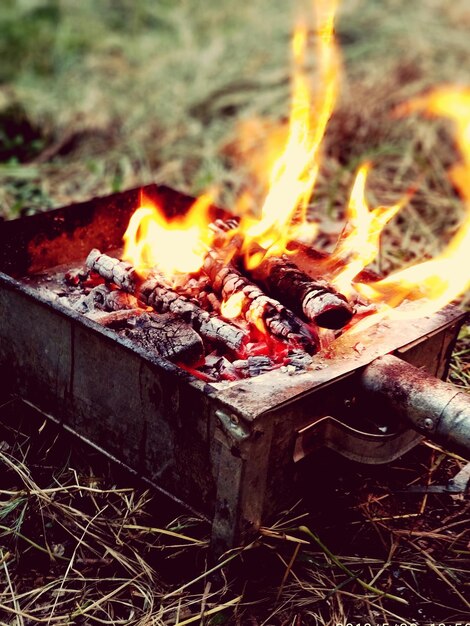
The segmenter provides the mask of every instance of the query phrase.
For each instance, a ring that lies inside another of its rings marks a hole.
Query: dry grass
[[[311,478],[321,467],[322,484],[308,485],[314,496],[263,529],[256,543],[226,556],[234,567],[216,566],[223,580],[207,574],[207,521],[184,517],[167,502],[49,425],[44,425],[17,404],[2,406],[0,521],[0,624],[35,624],[237,624],[255,626],[393,622],[464,621],[468,615],[468,503],[460,496],[407,491],[410,486],[443,484],[463,466],[462,460],[425,444],[388,468],[361,468],[328,454],[312,461]],[[228,207],[245,179],[224,148],[233,138],[237,122],[255,115],[278,119],[286,114],[288,98],[288,39],[292,21],[288,2],[261,0],[256,3],[225,2],[209,7],[198,0],[185,0],[177,3],[121,0],[117,3],[62,0],[59,13],[39,16],[31,13],[41,1],[9,1],[1,17],[3,30],[24,53],[0,84],[0,108],[19,101],[41,136],[32,158],[0,164],[0,206],[3,217],[12,217],[156,180],[196,194],[214,182],[221,186]],[[394,105],[440,81],[470,82],[467,63],[470,8],[467,1],[428,0],[424,2],[354,0],[345,4],[337,29],[346,60],[342,96],[328,130],[324,164],[312,210],[323,226],[322,245],[330,245],[337,234],[356,165],[367,157],[376,164],[368,186],[371,200],[385,203],[398,198],[410,183],[421,180],[419,191],[384,234],[380,266],[385,271],[436,253],[455,230],[463,209],[444,172],[457,156],[445,125],[437,121],[391,118]],[[451,366],[451,380],[467,389],[470,385],[468,328],[461,335]],[[28,40],[24,42],[15,20],[23,24]]]
[[[209,525],[204,520],[178,515],[174,505],[145,489],[116,468],[107,466],[105,460],[22,406],[11,403],[2,407],[0,515],[2,586],[0,592],[0,614],[5,624],[79,624],[98,623],[138,625],[207,624],[331,624],[352,620],[381,624],[395,618],[401,622],[462,621],[468,613],[466,578],[469,566],[467,517],[469,505],[461,495],[425,493],[428,486],[445,483],[464,465],[463,461],[431,446],[422,446],[390,466],[375,468],[357,466],[326,452],[310,461],[305,475],[312,495],[262,530],[254,543],[228,554],[210,570],[206,561]],[[315,484],[315,476],[322,475],[321,484]]]

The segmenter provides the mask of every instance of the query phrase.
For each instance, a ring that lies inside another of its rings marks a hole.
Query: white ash
[[[207,374],[217,380],[224,379],[235,380],[241,378],[240,374],[229,360],[226,357],[212,353],[205,357],[204,361],[204,365],[200,368],[202,372]]]
[[[246,359],[233,361],[232,366],[239,372],[245,376],[253,377],[265,372],[270,371],[275,368],[275,363],[267,356],[259,355],[257,356],[250,356]]]
[[[115,311],[125,309],[134,309],[139,308],[137,299],[132,295],[119,290],[111,289],[107,284],[100,284],[90,290],[88,294],[80,297],[76,302],[72,303],[72,307],[77,311],[85,314],[96,310],[101,311]]]
[[[322,281],[317,280],[316,283],[320,286],[311,288],[302,301],[302,310],[308,319],[315,320],[317,316],[331,308],[334,308],[338,302],[338,295],[334,293],[325,290],[328,285],[326,282],[321,286],[318,284]]]

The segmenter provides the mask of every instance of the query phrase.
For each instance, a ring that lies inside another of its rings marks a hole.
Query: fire
[[[245,301],[245,297],[243,292],[236,292],[223,302],[221,306],[221,314],[227,319],[234,319],[240,316],[242,312]]]
[[[287,139],[283,150],[274,163],[270,172],[268,192],[262,206],[260,219],[242,216],[240,231],[243,235],[246,266],[251,269],[257,265],[266,254],[282,254],[286,249],[287,243],[294,238],[296,224],[304,224],[307,205],[312,193],[319,169],[320,145],[335,102],[339,79],[339,58],[334,37],[334,19],[337,2],[330,0],[317,0],[315,6],[317,15],[318,45],[318,55],[320,82],[318,93],[313,97],[304,65],[307,43],[307,31],[305,26],[298,26],[294,34],[292,45],[293,62],[292,97]]]
[[[319,86],[315,94],[311,89],[305,65],[309,42],[307,28],[303,25],[297,27],[292,40],[292,96],[287,127],[256,121],[244,124],[251,136],[267,129],[270,133],[261,151],[256,147],[251,157],[253,173],[257,175],[257,185],[266,190],[258,219],[251,212],[253,195],[248,192],[242,193],[237,204],[241,224],[227,236],[235,239],[231,254],[237,254],[240,246],[246,268],[251,271],[268,255],[287,254],[289,242],[307,235],[313,240],[315,225],[306,220],[306,210],[314,189],[320,165],[321,145],[336,99],[340,73],[340,60],[334,37],[334,21],[338,0],[314,0],[317,25],[317,50]],[[470,89],[445,87],[410,101],[397,110],[400,115],[418,112],[445,117],[454,122],[462,161],[450,171],[450,177],[466,201],[466,217],[446,249],[434,259],[425,261],[373,283],[357,283],[357,275],[377,257],[384,227],[410,199],[415,191],[409,191],[393,206],[369,207],[365,192],[370,163],[362,164],[357,173],[346,212],[346,227],[326,267],[331,281],[338,290],[347,295],[357,292],[378,304],[378,313],[354,326],[355,331],[386,317],[417,317],[433,313],[460,295],[470,284]],[[214,196],[209,193],[200,197],[185,215],[168,218],[160,206],[145,198],[132,217],[125,235],[125,256],[140,272],[155,267],[171,280],[178,273],[195,273],[202,267],[206,251],[212,242],[209,211]],[[228,319],[240,318],[246,303],[243,293],[234,293],[221,304],[221,315]],[[265,332],[263,319],[249,319],[261,332]],[[408,300],[413,306],[399,306]]]
[[[221,315],[227,319],[235,319],[240,317],[247,302],[246,298],[243,292],[235,292],[222,303],[221,308]],[[263,335],[267,335],[266,328],[263,319],[255,313],[248,311],[247,320]]]
[[[131,262],[138,271],[142,272],[155,267],[164,274],[166,278],[170,279],[179,273],[191,273],[196,272],[202,267],[206,246],[210,245],[212,236],[208,227],[210,222],[208,210],[213,201],[213,197],[210,192],[200,197],[184,215],[168,218],[161,207],[147,198],[143,198],[140,206],[131,217],[128,227],[124,235],[124,249],[123,258]]]
[[[384,279],[370,285],[357,285],[358,289],[370,299],[384,304],[387,308],[386,316],[390,318],[414,318],[432,314],[456,298],[470,287],[470,90],[456,87],[437,88],[427,95],[410,101],[400,108],[400,113],[410,113],[418,110],[431,115],[442,116],[454,122],[456,129],[456,141],[462,155],[462,162],[452,168],[449,173],[452,181],[461,194],[466,204],[466,215],[458,230],[446,248],[435,258],[391,274]],[[405,299],[414,301],[412,306],[388,309],[402,303]]]
[[[346,294],[350,292],[353,280],[365,267],[374,261],[379,251],[380,239],[384,227],[407,202],[411,193],[394,205],[388,207],[380,206],[370,210],[365,197],[365,188],[367,176],[371,167],[371,163],[365,163],[360,167],[356,176],[346,213],[347,223],[350,229],[348,234],[342,237],[332,255],[332,261],[337,259],[346,265],[334,278],[332,282],[341,292]]]

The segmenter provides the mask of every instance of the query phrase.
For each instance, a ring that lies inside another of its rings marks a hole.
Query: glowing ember
[[[243,309],[246,304],[246,298],[243,292],[236,292],[221,304],[221,313],[224,318],[229,319],[235,319],[241,317]],[[248,310],[247,319],[262,335],[267,335],[265,324],[260,316]],[[280,349],[284,349],[286,347],[281,343],[279,342]]]
[[[248,321],[263,335],[268,335],[267,330],[266,332],[266,327],[263,320],[259,314],[255,312],[249,311],[247,317]]]
[[[123,255],[124,259],[129,261],[141,272],[156,267],[170,280],[176,273],[190,273],[198,271],[202,265],[206,246],[211,244],[211,234],[208,228],[209,221],[208,210],[213,201],[212,194],[205,194],[199,198],[185,214],[171,219],[166,217],[163,209],[148,199],[144,198],[140,206],[132,216],[124,237],[125,246]]]

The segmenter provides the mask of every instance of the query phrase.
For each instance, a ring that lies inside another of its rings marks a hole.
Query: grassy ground
[[[208,524],[189,518],[127,476],[10,402],[2,407],[0,519],[0,624],[199,624],[286,625],[401,622],[464,621],[468,615],[468,503],[459,496],[399,493],[403,485],[442,483],[464,465],[461,459],[424,444],[395,464],[379,471],[360,468],[327,454],[313,461],[312,477],[327,464],[329,477],[309,488],[314,495],[262,531],[256,544],[232,555],[234,568],[222,587],[202,574],[206,571]],[[0,213],[6,219],[156,180],[196,194],[214,182],[223,187],[223,200],[228,207],[245,180],[232,148],[238,122],[256,116],[283,118],[288,108],[288,50],[293,14],[291,3],[274,0],[252,3],[152,0],[3,0],[0,10]],[[336,236],[354,170],[365,157],[376,163],[369,185],[370,200],[386,203],[399,197],[411,181],[423,180],[419,192],[386,231],[380,262],[384,271],[437,252],[454,231],[464,209],[446,177],[445,170],[457,157],[446,124],[417,118],[396,120],[389,114],[397,103],[441,81],[470,83],[468,29],[470,22],[469,1],[426,0],[422,2],[355,0],[344,3],[337,29],[345,60],[341,97],[327,133],[325,158],[313,209],[324,225],[322,240],[326,245]],[[451,378],[464,388],[470,387],[470,336],[463,332],[452,363]],[[363,587],[358,579],[380,589],[381,594]],[[400,596],[407,604],[384,596],[382,592]]]

